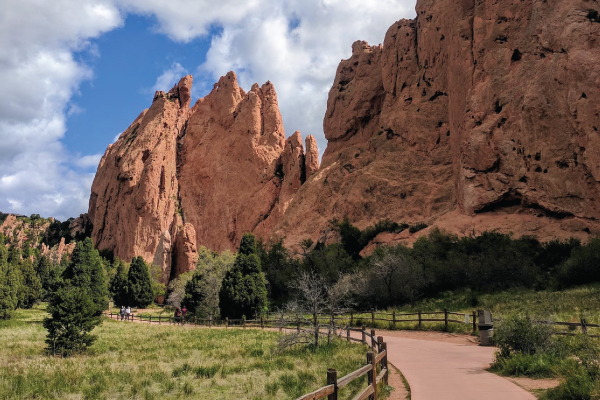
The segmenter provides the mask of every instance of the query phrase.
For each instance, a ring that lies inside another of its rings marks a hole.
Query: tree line
[[[167,294],[167,304],[176,307],[185,306],[191,314],[201,318],[253,318],[274,310],[293,309],[291,305],[308,304],[308,297],[320,292],[319,309],[333,313],[348,307],[362,308],[399,306],[426,297],[434,297],[445,291],[468,289],[478,294],[519,287],[539,290],[564,287],[600,281],[600,237],[583,244],[576,240],[554,240],[543,244],[533,237],[515,237],[490,231],[476,237],[460,237],[435,230],[420,238],[410,247],[404,245],[380,246],[367,256],[362,250],[379,232],[423,229],[423,224],[410,226],[384,220],[364,230],[358,229],[346,220],[331,222],[331,227],[338,231],[340,241],[327,245],[305,240],[295,254],[285,247],[283,238],[267,242],[257,239],[251,234],[244,234],[237,253],[225,252],[218,254],[201,246],[196,270],[182,275],[166,286],[160,283],[161,268],[147,264],[140,256],[128,264],[106,252],[98,252],[89,238],[79,242],[70,258],[64,257],[58,265],[44,256],[24,257],[16,246],[6,246],[0,236],[0,318],[9,318],[16,308],[28,308],[40,301],[48,301],[49,317],[44,324],[48,330],[48,347],[50,351],[67,354],[84,349],[93,342],[92,330],[99,323],[101,314],[108,306],[109,297],[118,306],[148,307],[159,295]]]

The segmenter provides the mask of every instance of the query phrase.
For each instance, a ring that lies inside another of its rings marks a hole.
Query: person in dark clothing
[[[181,319],[181,311],[178,306],[175,311],[175,321],[176,323],[180,323]]]

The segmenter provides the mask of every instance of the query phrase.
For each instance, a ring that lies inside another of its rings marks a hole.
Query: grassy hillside
[[[107,320],[93,332],[99,337],[87,354],[68,358],[54,358],[44,354],[45,331],[40,323],[46,314],[42,308],[16,312],[12,320],[0,322],[0,399],[21,399],[25,398],[48,399],[80,398],[89,399],[169,399],[183,398],[222,399],[292,399],[326,384],[326,368],[336,368],[341,376],[365,364],[366,347],[339,342],[319,349],[315,352],[300,349],[280,354],[274,352],[277,332],[234,329],[205,329],[189,327],[148,325]],[[350,398],[366,381],[343,390],[341,399]]]

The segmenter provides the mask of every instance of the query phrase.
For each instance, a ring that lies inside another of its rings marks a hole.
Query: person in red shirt
[[[181,311],[182,311],[182,317],[183,317],[182,319],[185,324],[185,320],[187,312],[188,311],[186,307],[184,305]]]

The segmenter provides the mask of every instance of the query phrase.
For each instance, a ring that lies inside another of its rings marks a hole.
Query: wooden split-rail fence
[[[326,398],[329,400],[338,400],[338,391],[363,376],[367,374],[367,386],[360,391],[352,400],[377,399],[378,387],[380,383],[387,385],[388,383],[389,373],[387,355],[387,343],[384,342],[382,336],[375,337],[375,329],[368,334],[363,326],[362,329],[351,328],[347,327],[347,341],[357,341],[370,346],[372,351],[368,351],[366,355],[366,365],[338,379],[337,372],[334,368],[327,371],[327,385],[298,398],[297,400],[316,400]],[[350,331],[361,332],[361,339],[351,338]]]
[[[354,341],[368,345],[371,349],[366,355],[366,365],[338,379],[337,372],[334,368],[327,371],[327,385],[301,397],[296,400],[316,400],[326,398],[330,400],[338,400],[338,391],[357,379],[367,375],[367,386],[356,395],[353,400],[377,399],[378,385],[382,382],[387,385],[389,375],[387,355],[387,345],[383,340],[383,336],[375,336],[375,330],[371,329],[369,334],[364,324],[370,324],[373,329],[376,322],[387,322],[392,329],[401,323],[417,323],[420,329],[425,322],[443,322],[446,331],[451,323],[472,325],[473,332],[478,330],[476,310],[469,314],[449,311],[405,313],[385,313],[372,310],[367,312],[351,312],[341,315],[312,316],[311,321],[295,316],[287,316],[281,315],[257,319],[215,319],[211,317],[204,319],[193,317],[156,316],[139,314],[129,314],[129,320],[152,323],[185,324],[202,325],[210,327],[272,328],[302,330],[302,325],[312,325],[316,322],[325,321],[329,324],[333,323],[336,336],[343,337],[344,332],[347,341]],[[589,324],[584,318],[576,322],[532,321],[536,323],[565,327],[572,331],[580,328],[582,333],[591,337],[600,337],[600,335],[588,334],[588,328],[600,328],[599,324]],[[110,313],[105,315],[110,318],[120,319],[120,314]],[[557,331],[556,335],[575,335],[575,332],[565,332]],[[355,338],[351,336],[351,332],[360,332],[361,338]],[[363,324],[360,328],[352,328],[356,324]],[[336,323],[340,328],[335,328]]]
[[[353,311],[343,314],[317,316],[317,321],[334,322],[339,326],[359,327],[363,326],[375,328],[377,322],[387,323],[389,328],[393,329],[404,323],[417,323],[418,328],[422,328],[425,323],[444,323],[444,329],[448,330],[450,324],[456,324],[471,325],[473,333],[478,330],[478,315],[476,311],[469,313],[463,313],[450,311],[426,312],[419,311],[414,313],[379,312],[373,309],[369,311]],[[165,323],[183,323],[213,327],[270,327],[288,327],[296,326],[299,331],[301,325],[308,323],[296,317],[291,319],[287,315],[285,320],[279,315],[270,314],[265,317],[254,319],[214,319],[212,316],[204,319],[188,316],[184,319],[183,317],[143,315],[130,314],[129,319],[144,322],[160,324]],[[570,331],[556,331],[556,335],[574,335],[576,330],[581,330],[582,333],[591,337],[600,337],[600,335],[589,334],[589,328],[600,328],[599,324],[590,324],[583,318],[576,322],[533,321],[537,323],[552,325],[559,327],[567,327]],[[121,314],[111,313],[105,315],[110,318],[119,319]],[[502,319],[495,319],[496,322]]]

